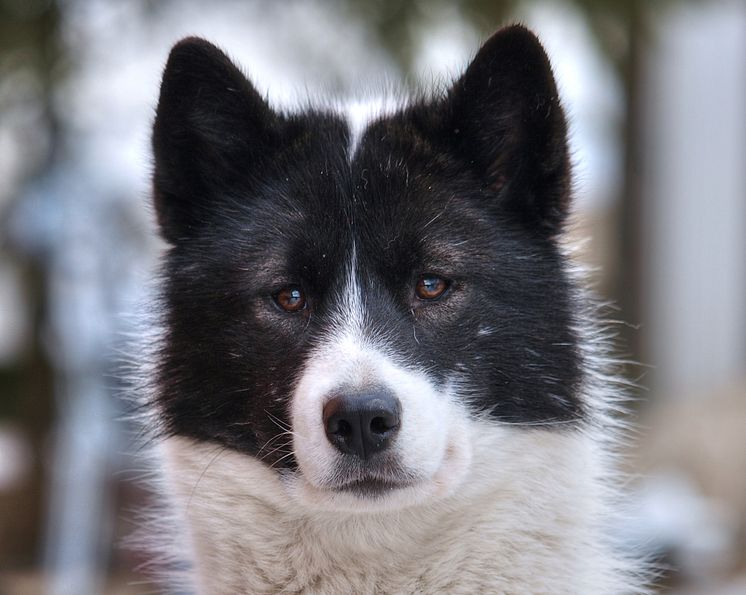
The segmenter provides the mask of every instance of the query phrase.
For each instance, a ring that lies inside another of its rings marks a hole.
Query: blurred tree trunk
[[[621,307],[621,318],[627,323],[623,328],[623,341],[633,361],[645,362],[645,347],[639,327],[643,317],[643,303],[644,261],[646,249],[643,220],[643,201],[645,169],[644,124],[644,97],[641,89],[644,78],[645,54],[648,36],[647,9],[640,0],[630,0],[627,5],[626,23],[628,46],[624,62],[621,66],[624,95],[625,114],[622,135],[624,151],[623,182],[618,210],[618,252],[620,264],[615,285],[615,297]],[[632,379],[640,374],[634,370],[626,370]]]
[[[7,568],[38,564],[42,551],[43,527],[48,495],[47,457],[49,448],[48,437],[55,413],[53,395],[53,372],[44,344],[44,333],[47,310],[47,282],[44,263],[14,246],[7,246],[10,250],[9,256],[21,269],[30,322],[30,340],[26,351],[13,366],[12,375],[15,380],[9,393],[1,395],[12,424],[18,424],[31,446],[32,461],[29,475],[24,483],[7,495],[7,501],[12,504],[0,513],[0,565]],[[1,67],[11,64],[15,68],[24,70],[38,81],[38,102],[42,107],[41,125],[44,129],[47,150],[36,163],[27,163],[26,168],[30,173],[24,182],[31,183],[50,168],[60,148],[59,120],[55,113],[53,95],[60,72],[59,26],[60,22],[59,8],[55,0],[30,0],[24,3],[0,3],[0,57],[11,56]],[[25,185],[21,184],[12,200],[11,209],[22,199]],[[11,106],[18,99],[12,96],[6,98]],[[12,60],[20,55],[21,61]],[[0,70],[0,76],[7,74]]]

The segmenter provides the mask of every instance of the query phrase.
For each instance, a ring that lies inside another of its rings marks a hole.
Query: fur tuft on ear
[[[222,51],[203,39],[191,37],[178,42],[170,53],[163,75],[152,140],[155,159],[154,186],[154,200],[159,224],[164,237],[173,244],[190,235],[205,221],[213,203],[239,180],[269,156],[276,145],[278,118],[247,79]]]
[[[567,127],[548,57],[535,35],[523,26],[515,25],[498,30],[481,48],[463,75],[452,87],[446,101],[450,136],[459,153],[471,163],[493,192],[500,196],[500,204],[520,217],[527,225],[554,233],[559,232],[569,207],[570,171],[567,144]]]

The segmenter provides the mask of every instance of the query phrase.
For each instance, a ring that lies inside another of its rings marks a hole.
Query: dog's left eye
[[[305,309],[307,305],[306,296],[300,287],[292,285],[283,288],[276,293],[273,297],[275,303],[283,310],[290,313],[298,312]]]
[[[422,300],[434,300],[441,297],[446,292],[450,285],[450,281],[433,274],[426,274],[421,276],[418,280],[415,288],[415,292],[418,298]]]

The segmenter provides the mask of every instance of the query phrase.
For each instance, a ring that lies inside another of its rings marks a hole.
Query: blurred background
[[[127,315],[143,297],[160,245],[148,203],[150,166],[149,138],[161,71],[171,44],[189,33],[205,36],[228,50],[277,107],[290,106],[305,95],[366,96],[392,84],[405,87],[455,77],[488,34],[505,22],[522,21],[539,33],[550,55],[571,122],[576,178],[576,221],[571,232],[584,242],[579,256],[593,267],[597,292],[615,304],[624,357],[633,363],[625,370],[637,400],[632,414],[641,431],[629,453],[630,499],[636,518],[616,528],[625,543],[660,557],[665,565],[660,590],[679,594],[746,593],[746,3],[742,0],[529,0],[331,1],[0,0],[0,594],[152,593],[141,570],[149,560],[120,546],[133,527],[131,510],[144,505],[148,496],[136,481],[141,465],[128,456],[130,438],[117,373],[116,339],[132,331]]]

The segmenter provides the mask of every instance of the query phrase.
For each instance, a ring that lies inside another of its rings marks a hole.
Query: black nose
[[[386,449],[397,432],[400,424],[400,404],[397,398],[385,391],[371,391],[366,393],[332,397],[323,407],[323,420],[328,440],[343,453],[354,455],[362,459],[367,459],[374,454]]]

